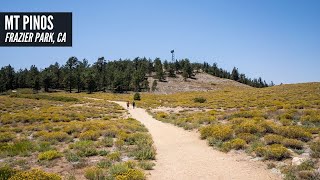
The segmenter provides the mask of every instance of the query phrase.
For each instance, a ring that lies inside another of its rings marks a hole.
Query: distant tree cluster
[[[238,68],[234,67],[232,71],[230,72],[218,67],[217,63],[213,63],[213,65],[212,66],[205,62],[204,62],[201,68],[207,73],[212,75],[215,76],[223,78],[231,79],[235,81],[237,81],[241,83],[246,84],[253,87],[261,88],[270,86],[274,86],[274,84],[271,80],[271,82],[269,85],[264,79],[263,81],[261,77],[252,79],[247,77],[246,76],[245,74],[241,73],[239,73]]]
[[[1,68],[0,73],[0,92],[20,88],[32,88],[39,91],[42,87],[47,92],[53,89],[58,89],[70,91],[76,90],[77,92],[86,91],[90,93],[97,91],[109,91],[116,92],[133,91],[137,92],[144,91],[155,90],[157,85],[157,81],[165,81],[167,77],[175,77],[179,74],[186,80],[189,78],[193,78],[196,72],[203,71],[214,76],[231,79],[257,88],[266,87],[274,84],[272,83],[269,85],[260,78],[256,79],[247,78],[244,74],[240,74],[237,68],[234,68],[231,73],[221,68],[218,68],[217,64],[210,65],[207,63],[192,63],[187,59],[177,60],[173,62],[164,61],[163,64],[159,57],[153,60],[139,57],[132,60],[128,59],[124,60],[108,61],[103,57],[99,58],[94,64],[90,65],[86,59],[79,60],[75,57],[70,57],[64,65],[57,63],[51,65],[43,69],[40,69],[33,65],[28,69],[20,69],[16,71],[11,65],[6,66]],[[156,79],[152,84],[151,89],[148,80],[148,76],[152,76]]]

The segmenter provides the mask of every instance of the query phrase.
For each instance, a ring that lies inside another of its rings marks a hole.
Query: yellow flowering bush
[[[237,149],[235,150],[244,149],[246,145],[247,144],[245,140],[238,138],[234,139],[233,139],[229,141],[223,143],[221,148],[223,152],[224,151],[227,152],[231,150],[232,149]]]
[[[257,123],[252,120],[247,120],[241,123],[237,126],[235,128],[235,132],[238,133],[261,133],[265,132],[265,129],[257,124]]]
[[[38,133],[39,138],[45,141],[57,141],[61,142],[66,140],[70,137],[69,136],[67,133],[58,131],[59,132],[41,132],[44,133],[39,135]]]
[[[16,137],[14,133],[8,132],[0,132],[0,143],[3,142],[8,142],[12,140]]]
[[[274,134],[268,134],[264,136],[264,140],[267,145],[274,144],[281,144],[281,143],[285,138],[282,136]]]
[[[55,150],[51,150],[43,152],[38,155],[38,160],[52,160],[58,158],[59,158],[63,155],[61,153]]]
[[[274,128],[274,132],[277,134],[281,135],[288,138],[297,139],[304,141],[308,141],[312,138],[312,134],[303,128],[299,126],[275,126]]]
[[[292,139],[286,138],[280,143],[282,144],[286,147],[296,149],[302,149],[304,145],[305,144],[301,141],[296,139]]]
[[[265,158],[265,159],[282,160],[282,159],[290,157],[290,153],[287,148],[283,147],[283,145],[278,144],[274,144],[269,146],[263,147],[257,147],[255,151],[258,156],[261,156]]]
[[[8,179],[10,180],[59,180],[63,179],[58,175],[53,173],[48,173],[43,171],[39,169],[33,169],[29,171],[25,171],[17,173],[13,176]]]
[[[221,140],[224,141],[232,138],[233,134],[233,130],[232,130],[231,126],[227,125],[217,124],[215,125],[211,125],[203,127],[200,129],[201,139],[205,139],[209,137],[211,137],[217,140]]]
[[[99,131],[89,130],[87,131],[86,131],[80,134],[79,137],[81,140],[91,140],[95,141],[100,137],[100,133]]]
[[[116,176],[115,179],[118,180],[145,180],[146,178],[144,174],[141,170],[135,169],[130,169],[126,172]]]
[[[259,138],[255,135],[248,133],[239,133],[241,134],[237,134],[237,137],[244,140],[248,143],[249,143]]]

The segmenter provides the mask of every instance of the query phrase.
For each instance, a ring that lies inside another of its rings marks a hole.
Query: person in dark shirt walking
[[[133,110],[135,107],[135,101],[132,102]]]
[[[129,101],[127,101],[127,109],[129,109],[129,105],[130,105]]]

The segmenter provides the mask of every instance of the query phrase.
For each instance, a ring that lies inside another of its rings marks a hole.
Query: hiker
[[[135,107],[135,101],[132,102],[133,110]]]
[[[129,109],[129,104],[130,104],[128,100],[127,105],[127,109]]]

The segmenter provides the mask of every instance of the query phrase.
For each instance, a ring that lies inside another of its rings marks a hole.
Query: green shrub
[[[282,136],[274,134],[268,134],[264,136],[264,140],[267,145],[274,144],[281,144],[282,142],[285,138]]]
[[[285,147],[297,149],[302,149],[304,144],[302,141],[294,139],[290,139],[286,138],[280,143],[283,144]]]
[[[65,156],[66,159],[70,162],[78,162],[80,159],[80,157],[76,154],[68,150],[64,152]]]
[[[98,154],[101,156],[105,156],[110,153],[108,152],[110,151],[105,150],[101,150],[97,152],[99,153]]]
[[[225,141],[232,138],[233,134],[233,131],[231,127],[227,125],[223,125],[220,124],[216,125],[211,125],[201,128],[200,131],[201,139],[205,139],[209,137],[216,138],[214,139]]]
[[[258,156],[261,156],[265,158],[265,159],[282,160],[282,159],[290,157],[290,153],[286,148],[281,145],[277,144],[275,144],[265,147],[257,147],[255,151]]]
[[[137,166],[136,162],[132,160],[127,160],[129,161],[123,162],[131,169],[135,168]]]
[[[27,156],[31,154],[35,149],[35,147],[33,143],[31,141],[27,140],[19,140],[12,143],[8,144],[4,147],[2,147],[5,152],[10,156],[14,156],[18,155],[23,156]]]
[[[237,137],[244,140],[248,143],[252,142],[258,138],[257,136],[249,133],[239,133],[241,134],[237,134]]]
[[[311,156],[315,158],[320,158],[320,140],[319,140],[315,142],[313,142],[310,144],[310,148],[312,152],[311,151]]]
[[[69,146],[71,149],[80,150],[84,148],[93,147],[95,147],[94,142],[89,140],[83,140],[85,141],[80,140],[82,141],[78,141],[74,143],[69,145]]]
[[[235,138],[237,139],[234,139],[230,141],[225,142],[223,143],[221,148],[223,152],[224,151],[227,152],[231,150],[232,149],[236,149],[236,150],[240,149],[244,149],[246,145],[247,144],[245,140],[239,138]]]
[[[289,119],[280,119],[281,124],[284,126],[286,126],[293,125],[293,121]]]
[[[107,155],[108,158],[112,161],[120,161],[121,159],[121,153],[117,151],[118,152],[114,152]]]
[[[282,169],[282,173],[285,174],[285,178],[283,179],[290,180],[302,179],[311,180],[318,180],[319,178],[319,173],[315,170],[316,168],[316,161],[309,159],[308,159],[304,161],[299,165],[297,166],[292,166],[292,165],[285,167]]]
[[[247,120],[243,122],[242,123],[235,127],[235,131],[237,134],[240,133],[250,133],[252,134],[257,133],[261,133],[265,131],[265,129],[259,125],[257,124],[252,120]]]
[[[84,148],[77,152],[77,156],[78,155],[82,157],[87,157],[94,156],[98,155],[98,152],[96,148],[92,147],[87,147],[89,148]]]
[[[57,141],[62,142],[68,139],[69,137],[69,135],[67,133],[63,132],[44,132],[44,133],[39,135],[41,136],[40,138],[45,141]],[[42,133],[41,131],[40,133]]]
[[[115,145],[118,149],[122,149],[122,145],[123,146],[125,142],[121,139],[117,139],[119,140],[116,140]]]
[[[104,180],[106,175],[105,174],[103,170],[103,169],[96,167],[89,167],[85,169],[84,176],[89,180]]]
[[[107,168],[111,166],[112,164],[112,162],[108,159],[102,159],[101,161],[97,163],[97,166],[100,168]]]
[[[140,93],[135,93],[134,96],[133,100],[134,99],[135,100],[140,101],[141,99]]]
[[[126,141],[129,136],[130,135],[126,132],[122,130],[118,131],[118,132],[116,136],[118,139],[121,139]]]
[[[109,172],[111,176],[116,177],[118,175],[124,174],[124,173],[128,172],[129,168],[127,165],[128,164],[122,163],[117,163],[119,164],[114,164],[109,168]]]
[[[42,152],[52,150],[54,150],[54,148],[52,147],[50,142],[39,142],[37,146],[37,151]]]
[[[208,143],[209,146],[213,146],[219,148],[221,148],[224,142],[225,141],[219,140],[218,140],[212,137],[208,137],[207,139]]]
[[[196,103],[205,103],[207,100],[203,97],[197,97],[192,100]]]
[[[153,146],[153,142],[151,136],[148,134],[143,134],[145,135],[139,134],[141,135],[137,134],[133,139],[135,139],[132,141],[136,146],[132,152],[129,154],[139,160],[151,160],[155,159],[156,151],[154,147]],[[128,139],[130,139],[129,137]]]
[[[153,169],[153,165],[154,167],[155,165],[156,164],[150,161],[141,161],[139,162],[139,166],[141,169],[148,170],[152,170]]]
[[[150,134],[146,133],[138,132],[130,134],[129,134],[128,138],[126,140],[127,143],[131,145],[137,144],[144,141],[148,141],[152,142],[152,138],[151,138]]]
[[[62,179],[59,175],[51,173],[48,173],[38,169],[31,169],[33,170],[21,172],[17,173],[13,176],[8,179],[10,180],[60,180]]]
[[[316,169],[315,168],[315,162],[310,159],[308,159],[304,161],[299,165],[297,167],[297,171],[310,170]]]
[[[312,134],[318,134],[320,131],[320,127],[309,127],[305,129]]]
[[[118,132],[118,129],[113,127],[108,129],[107,129],[104,131],[103,132],[104,135],[111,138],[115,138]]]
[[[265,133],[274,133],[275,130],[278,125],[275,123],[271,121],[261,121],[263,122],[259,122],[259,126],[260,126],[265,129]]]
[[[0,168],[0,180],[6,180],[8,179],[14,175],[19,171],[8,166],[3,166],[1,167]]]
[[[70,147],[70,148],[75,150],[77,155],[83,157],[83,156],[87,157],[90,156],[94,156],[98,154],[96,147],[93,141],[78,141],[68,146]]]
[[[316,115],[316,113],[312,115],[310,115],[302,116],[301,121],[303,123],[310,123],[319,124],[320,122],[320,115]]]
[[[289,138],[294,139],[298,139],[303,141],[307,141],[311,139],[312,135],[311,133],[307,131],[303,128],[298,126],[276,126],[274,127],[273,128],[275,133],[283,136]]]
[[[260,116],[261,115],[256,112],[250,111],[241,111],[239,112],[238,112],[234,114],[230,117],[231,119],[234,118],[252,118],[256,116]]]
[[[81,126],[73,125],[67,125],[69,126],[65,126],[63,129],[63,131],[70,135],[77,132],[81,132],[82,128]]]
[[[144,147],[140,147],[133,152],[133,156],[134,155],[136,159],[141,160],[154,160],[156,155],[156,149],[151,146],[146,146]]]
[[[8,132],[0,132],[0,142],[7,142],[11,141],[16,137],[14,133]]]
[[[167,118],[168,116],[168,114],[164,112],[158,112],[156,115],[157,120],[158,119]]]
[[[112,147],[113,145],[113,138],[109,137],[106,137],[104,138],[98,143],[105,147]]]
[[[80,134],[79,138],[82,140],[90,140],[95,141],[100,137],[100,133],[99,131],[89,130],[87,131],[86,131]]]
[[[61,153],[55,150],[51,150],[43,152],[38,155],[38,160],[52,160],[58,158],[59,158],[63,155]]]
[[[229,122],[235,125],[238,125],[248,120],[245,118],[234,118],[230,120],[229,121]]]

